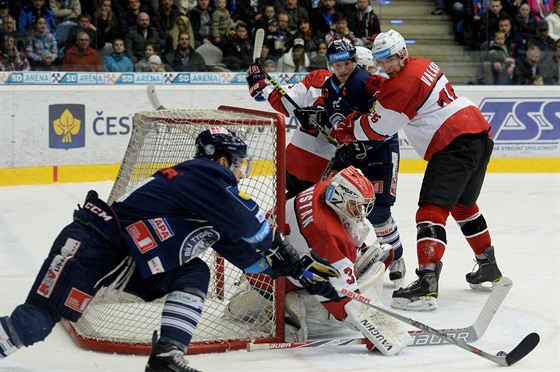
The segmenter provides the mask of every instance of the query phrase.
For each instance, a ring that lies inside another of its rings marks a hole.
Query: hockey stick
[[[487,329],[494,315],[512,287],[511,282],[508,278],[504,278],[496,283],[491,293],[474,323],[470,326],[462,328],[448,329],[441,329],[438,331],[443,332],[447,335],[466,342],[472,342],[476,341],[482,337]],[[300,342],[283,342],[277,343],[247,344],[247,350],[249,351],[311,347],[339,346],[365,344],[367,339],[363,338],[352,338],[320,340],[311,340]],[[423,330],[409,331],[413,339],[413,343],[409,346],[429,346],[446,344],[446,341]]]
[[[264,76],[272,85],[277,92],[283,97],[296,109],[302,109],[287,93],[266,71],[262,70]],[[255,40],[253,54],[253,61],[258,62],[262,50],[262,46],[264,42],[265,33],[264,29],[258,29],[255,34]],[[324,135],[331,144],[338,146],[338,142],[327,132],[323,126],[318,123],[313,119],[310,118],[309,122],[323,135]]]
[[[148,98],[150,102],[155,110],[164,110],[165,108],[161,103],[156,93],[154,84],[149,84],[147,87],[147,92]]]
[[[339,292],[361,303],[378,311],[415,327],[427,333],[440,338],[445,341],[502,366],[511,366],[523,358],[533,350],[538,345],[540,338],[538,334],[533,332],[526,336],[511,352],[507,353],[503,351],[499,351],[496,355],[491,354],[475,347],[446,333],[433,328],[420,322],[379,306],[372,302],[372,300],[358,293],[339,287],[334,286]],[[511,286],[512,282],[509,278],[503,277],[500,281],[504,280],[507,285]]]

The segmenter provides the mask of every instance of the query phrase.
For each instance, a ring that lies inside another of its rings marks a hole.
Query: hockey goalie
[[[379,303],[378,295],[382,286],[384,272],[392,261],[393,253],[390,245],[379,245],[372,227],[366,217],[373,207],[375,196],[373,185],[358,169],[351,166],[305,190],[286,202],[286,237],[302,257],[310,251],[330,261],[340,274],[338,278],[330,280],[334,287],[356,291]],[[311,334],[314,338],[323,333],[346,329],[360,331],[368,340],[367,346],[369,350],[378,350],[385,355],[394,355],[412,342],[412,338],[393,318],[338,293],[327,296],[305,294],[297,282],[286,282],[285,312],[286,316],[286,341],[305,341]],[[237,291],[224,310],[224,317],[241,321],[253,321],[263,308],[271,305],[271,285],[247,274],[242,278]],[[255,299],[262,307],[255,308]],[[339,301],[328,300],[338,296]]]

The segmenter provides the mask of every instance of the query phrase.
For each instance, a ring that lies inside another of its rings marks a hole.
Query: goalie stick
[[[491,293],[474,323],[470,326],[462,328],[442,329],[438,331],[465,342],[472,342],[476,341],[482,337],[487,329],[494,315],[512,287],[511,279],[505,278],[496,283]],[[367,339],[363,337],[349,338],[318,340],[311,340],[299,342],[259,343],[251,343],[247,345],[248,352],[260,350],[317,347],[339,346],[365,344]],[[430,346],[448,344],[445,340],[423,330],[408,331],[413,339],[413,343],[409,346]]]
[[[417,328],[427,333],[435,336],[447,342],[502,366],[511,366],[523,358],[533,350],[538,344],[540,340],[540,336],[534,332],[526,336],[513,350],[508,353],[501,351],[494,355],[477,348],[463,341],[415,320],[389,310],[377,305],[370,299],[358,293],[343,288],[334,286],[339,292],[361,303],[378,311]],[[511,286],[512,282],[509,278],[503,277],[500,281],[504,281],[505,284]]]

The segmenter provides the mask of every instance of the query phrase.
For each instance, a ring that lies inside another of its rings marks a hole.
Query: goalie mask
[[[336,213],[343,222],[363,220],[369,213],[373,207],[375,199],[375,192],[373,186],[369,180],[363,175],[361,171],[352,166],[350,166],[336,174],[332,179],[326,190],[325,198],[326,202]]]
[[[239,138],[234,132],[224,127],[216,126],[208,129],[200,133],[195,140],[197,148],[196,157],[202,156],[207,157],[213,160],[217,160],[221,156],[226,156],[231,167],[239,169],[245,176],[249,174],[250,170],[251,160],[248,156],[247,151],[247,146],[244,141]]]

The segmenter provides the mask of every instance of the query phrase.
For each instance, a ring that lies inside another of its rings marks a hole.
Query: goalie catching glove
[[[316,130],[318,125],[324,128],[328,124],[328,120],[326,112],[323,108],[319,107],[311,106],[307,106],[309,107],[297,108],[293,111],[295,115],[303,129],[308,130]]]
[[[257,101],[264,101],[265,97],[263,96],[262,91],[267,85],[264,72],[261,65],[258,63],[254,62],[250,64],[250,65],[246,75],[246,80],[248,84],[249,90],[250,95]]]

